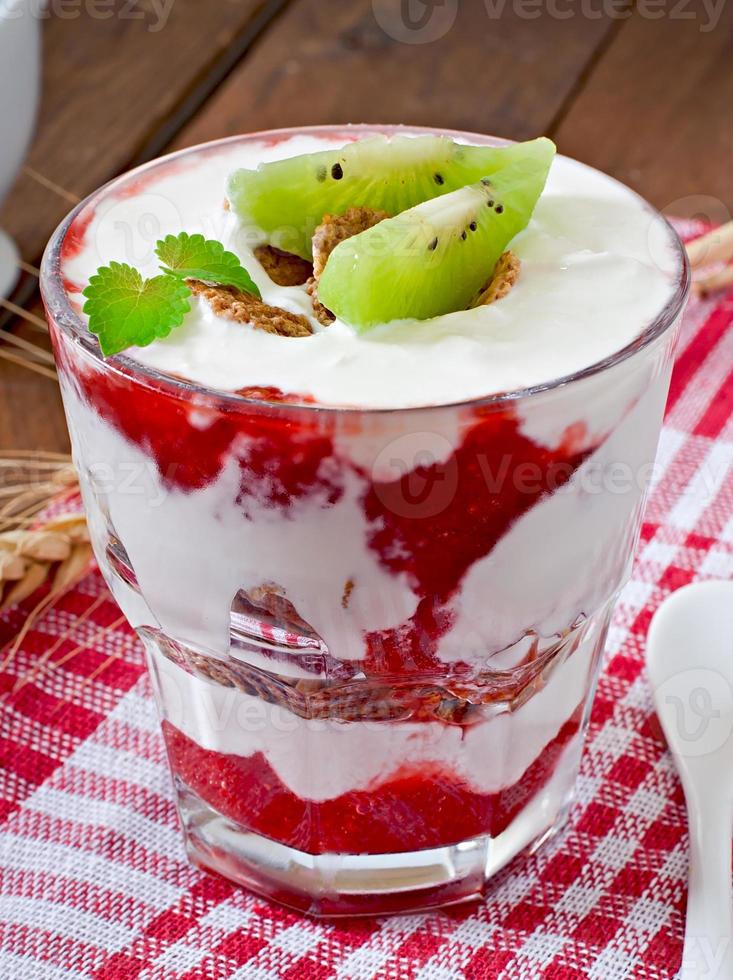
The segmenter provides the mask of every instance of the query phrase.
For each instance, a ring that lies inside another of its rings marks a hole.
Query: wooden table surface
[[[560,150],[618,176],[668,213],[727,220],[733,208],[733,0],[621,0],[287,0],[141,0],[134,6],[113,0],[116,15],[100,17],[94,3],[54,4],[44,27],[44,86],[36,138],[21,176],[0,213],[0,225],[16,237],[26,264],[37,266],[49,234],[75,201],[123,170],[172,149],[239,132],[312,123],[399,122],[460,128],[523,139],[545,133],[557,141]],[[2,361],[0,365],[0,449],[67,450],[68,440],[55,381]],[[39,328],[7,316],[5,326],[37,342],[45,336]],[[30,272],[20,299],[28,311],[41,312]],[[170,10],[164,24],[155,11]]]

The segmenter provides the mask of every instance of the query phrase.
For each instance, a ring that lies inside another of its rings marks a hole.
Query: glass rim
[[[622,187],[639,201],[647,212],[666,228],[679,262],[676,288],[662,310],[632,341],[617,351],[577,371],[533,385],[450,402],[398,407],[379,407],[324,404],[300,401],[282,401],[252,397],[202,384],[159,371],[122,353],[109,358],[103,356],[96,337],[90,333],[86,323],[70,302],[61,271],[61,256],[66,237],[79,216],[113,189],[175,159],[240,142],[281,141],[297,135],[336,137],[349,141],[355,135],[433,134],[465,139],[480,145],[507,145],[513,141],[478,133],[435,127],[371,123],[367,124],[334,124],[279,128],[229,136],[186,147],[144,163],[108,181],[79,202],[54,230],[45,249],[40,269],[40,288],[43,301],[53,325],[74,341],[106,371],[116,373],[144,386],[166,390],[171,394],[184,399],[194,397],[199,408],[208,402],[219,405],[266,408],[275,411],[302,411],[343,414],[378,415],[457,408],[500,407],[559,389],[603,373],[643,351],[676,323],[689,295],[691,280],[691,271],[685,248],[676,231],[666,217],[634,190],[607,174],[602,175]]]

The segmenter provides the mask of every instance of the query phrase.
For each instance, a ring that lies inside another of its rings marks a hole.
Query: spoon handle
[[[682,972],[680,976],[686,980],[731,980],[733,973],[733,881],[731,868],[732,854],[733,817],[730,804],[724,800],[716,800],[712,794],[703,802],[688,793],[688,811],[690,835],[690,859],[687,913]]]

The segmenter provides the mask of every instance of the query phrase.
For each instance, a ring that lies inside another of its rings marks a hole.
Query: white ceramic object
[[[652,684],[658,715],[680,775],[687,803],[690,839],[689,884],[683,966],[679,976],[688,980],[731,980],[733,976],[733,900],[731,866],[731,844],[733,833],[733,582],[704,582],[681,588],[662,604],[651,623],[647,646],[647,669]]]
[[[40,86],[40,29],[39,4],[29,0],[0,0],[0,204],[4,199],[16,176],[28,148],[34,125]],[[18,252],[12,240],[0,228],[0,296],[8,295],[18,276]]]

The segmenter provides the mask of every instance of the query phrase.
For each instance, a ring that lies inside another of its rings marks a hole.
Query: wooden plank
[[[158,0],[154,3],[131,4],[126,0],[113,0],[113,5],[88,3],[50,4],[58,13],[44,23],[44,75],[42,101],[36,136],[25,169],[0,214],[0,225],[17,239],[24,259],[37,261],[49,235],[74,202],[138,159],[158,131],[179,117],[182,105],[190,114],[220,77],[219,67],[250,42],[253,19],[262,25],[283,6],[282,0],[229,0],[203,5],[201,0]]]
[[[231,68],[288,0],[228,0],[203,6],[200,0],[180,0],[134,5],[116,0],[112,16],[95,17],[95,4],[50,5],[60,16],[51,16],[44,26],[44,86],[37,135],[24,170],[0,214],[0,224],[16,238],[26,261],[37,262],[51,231],[77,199],[130,165],[158,152]],[[56,382],[4,361],[0,361],[0,448],[68,450],[68,438]],[[34,292],[34,277],[26,276],[21,301],[27,302]],[[37,332],[23,328],[20,335],[39,340]],[[170,13],[164,24],[155,12],[166,9]]]
[[[25,449],[69,452],[69,439],[57,383],[31,373],[24,367],[3,363],[2,370],[2,396],[0,400],[0,449]]]
[[[611,19],[559,21],[543,12],[538,20],[521,17],[518,3],[486,2],[433,5],[433,11],[457,9],[456,21],[441,38],[429,43],[403,43],[382,28],[376,19],[374,9],[400,10],[399,0],[302,0],[291,6],[174,143],[178,147],[238,132],[309,123],[400,122],[470,129],[518,138],[532,137],[547,128],[597,50],[615,27]],[[492,18],[487,11],[490,7],[502,13]]]
[[[557,23],[522,20],[511,9],[492,21],[481,4],[461,4],[455,25],[434,43],[408,45],[388,35],[375,21],[371,0],[346,4],[333,0],[297,0],[269,31],[175,143],[181,145],[238,131],[269,126],[367,119],[421,123],[491,130],[521,138],[544,130],[613,26],[609,21],[577,21],[567,30]],[[202,44],[201,0],[176,0],[167,29],[152,35],[138,22],[52,20],[47,27],[45,97],[37,140],[28,165],[72,194],[82,195],[137,158],[159,150],[160,133],[170,133],[182,111],[192,106],[191,94],[181,96],[203,72],[212,71],[255,8],[251,0],[212,4],[206,7],[206,44]],[[0,445],[65,449],[67,444],[55,383],[4,364],[0,369]],[[50,230],[70,206],[68,201],[25,174],[1,219],[21,242],[26,257],[39,253]],[[271,17],[276,11],[270,3],[264,13]]]
[[[565,116],[556,134],[560,149],[610,173],[632,186],[665,212],[687,216],[699,214],[726,221],[733,210],[733,181],[730,176],[733,150],[733,3],[723,3],[719,22],[711,30],[700,30],[710,24],[712,6],[694,0],[677,6],[680,15],[651,20],[637,11],[613,40],[586,85]]]
[[[69,448],[68,435],[62,409],[59,389],[56,381],[34,373],[28,369],[2,360],[0,364],[0,449],[40,449],[67,452]],[[24,326],[15,331],[15,335],[49,350],[48,336],[33,327]],[[2,350],[17,353],[16,349],[3,341]]]

